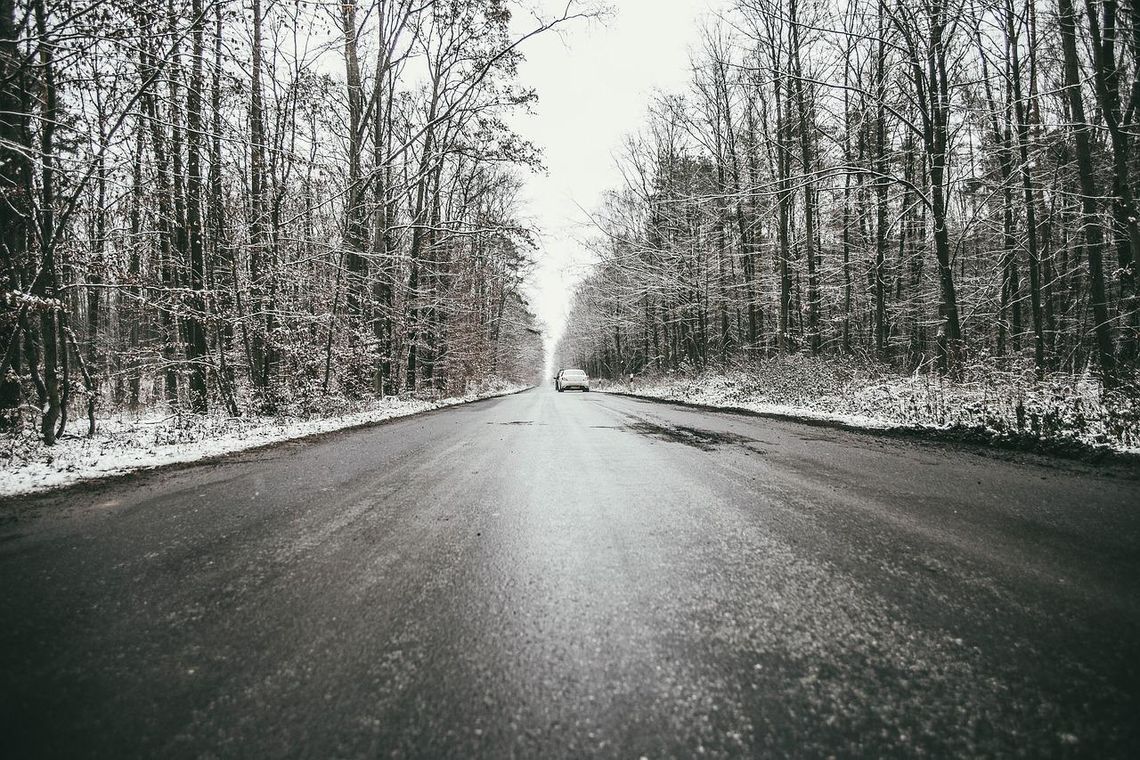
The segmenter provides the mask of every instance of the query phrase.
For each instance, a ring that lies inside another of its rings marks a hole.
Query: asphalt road
[[[557,394],[547,388],[208,463],[0,506],[0,753],[1,757],[575,757],[1140,756],[1140,481],[1133,474],[1041,459],[1012,461],[964,449],[595,394]]]

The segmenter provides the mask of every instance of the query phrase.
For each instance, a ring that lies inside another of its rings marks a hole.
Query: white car
[[[589,392],[590,388],[590,380],[584,371],[577,369],[568,369],[560,371],[556,383],[556,387],[559,393],[568,389],[577,388],[585,392]]]

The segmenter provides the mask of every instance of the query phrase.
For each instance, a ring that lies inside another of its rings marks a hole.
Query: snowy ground
[[[372,423],[522,390],[524,385],[494,382],[464,396],[431,401],[393,397],[379,400],[350,414],[310,419],[256,417],[231,418],[187,415],[134,417],[120,416],[100,420],[94,438],[69,433],[53,447],[44,447],[30,430],[19,438],[0,441],[0,498],[52,489],[77,483],[175,463],[189,462],[296,438]],[[72,430],[86,427],[86,419],[72,424]]]
[[[792,357],[785,360],[773,360],[758,368],[692,375],[677,373],[635,379],[633,383],[608,384],[598,389],[768,414],[829,421],[864,428],[920,428],[967,431],[991,438],[1108,449],[1140,455],[1140,400],[1122,397],[1105,398],[1094,380],[1067,376],[1038,381],[1016,373],[997,374],[956,384],[930,375],[898,376],[833,363]]]

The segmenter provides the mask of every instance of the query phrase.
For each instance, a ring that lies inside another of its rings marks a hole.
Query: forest
[[[530,107],[536,93],[518,83],[519,45],[570,20],[572,11],[516,29],[504,0],[347,0],[335,4],[285,0],[101,0],[0,0],[0,435],[32,430],[49,446],[68,428],[91,433],[107,410],[167,409],[224,415],[305,413],[339,400],[399,395],[444,396],[491,377],[528,382],[542,362],[542,329],[520,289],[535,260],[534,233],[520,219],[519,189],[523,174],[539,166],[539,150],[506,126],[509,113]]]
[[[657,95],[642,129],[630,137],[621,156],[624,185],[612,191],[594,218],[596,268],[578,288],[557,360],[605,377],[745,367],[787,355],[864,361],[902,373],[964,379],[996,368],[1034,380],[1062,375],[1091,377],[1104,392],[1135,394],[1140,331],[1136,260],[1140,252],[1136,183],[1140,175],[1140,3],[1107,0],[886,0],[861,4],[831,0],[736,0],[731,10],[708,21],[692,54],[692,79],[686,90]]]

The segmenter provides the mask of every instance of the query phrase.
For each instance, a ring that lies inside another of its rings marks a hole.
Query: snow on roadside
[[[256,417],[236,418],[181,416],[117,417],[100,420],[94,437],[67,435],[52,447],[45,447],[27,430],[24,438],[8,441],[8,451],[0,451],[0,498],[45,491],[78,483],[176,463],[185,463],[303,437],[382,421],[524,390],[526,385],[496,382],[463,396],[429,401],[425,400],[393,397],[378,400],[365,408],[343,415],[311,419]],[[74,421],[71,430],[86,426],[86,419]]]
[[[735,371],[689,375],[681,373],[642,378],[630,384],[611,384],[598,390],[804,419],[824,421],[869,429],[918,428],[980,432],[992,438],[1034,440],[1051,444],[1072,444],[1129,454],[1140,454],[1140,404],[1134,399],[1104,400],[1098,388],[1079,378],[1068,377],[1035,383],[1006,378],[955,384],[920,375],[909,376],[859,375],[796,359],[753,372]]]
[[[830,422],[871,429],[886,429],[902,427],[902,423],[860,414],[825,411],[806,406],[767,402],[749,398],[739,393],[727,377],[706,378],[704,382],[691,380],[650,383],[636,383],[632,386],[615,384],[597,390],[604,392],[614,392],[729,409],[742,409],[759,413]]]

